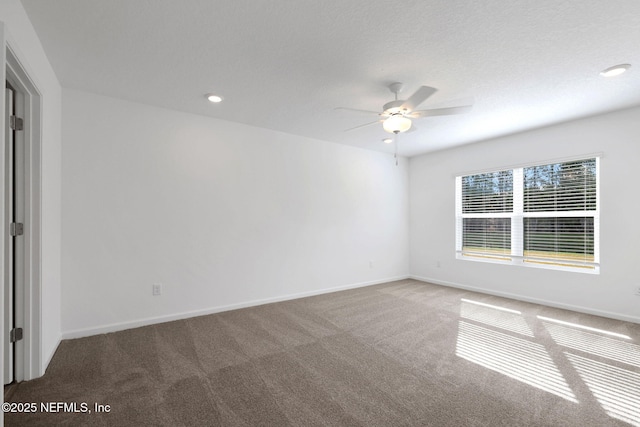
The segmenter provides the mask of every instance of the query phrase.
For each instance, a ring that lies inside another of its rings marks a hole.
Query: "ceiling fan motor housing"
[[[406,114],[410,112],[407,108],[401,108],[403,104],[406,101],[402,100],[396,100],[386,103],[383,107],[383,114],[389,115],[394,114],[400,113],[402,114]]]

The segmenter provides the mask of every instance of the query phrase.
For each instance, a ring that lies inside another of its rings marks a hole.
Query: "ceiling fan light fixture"
[[[383,127],[385,131],[396,134],[408,131],[411,127],[412,123],[410,119],[406,117],[401,114],[393,114],[383,122]]]
[[[622,74],[630,68],[632,66],[629,64],[620,64],[608,68],[600,72],[600,75],[606,77],[612,77],[617,76]]]

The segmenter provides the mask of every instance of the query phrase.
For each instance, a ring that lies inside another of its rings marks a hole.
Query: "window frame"
[[[579,272],[591,274],[600,274],[600,235],[599,230],[600,208],[600,168],[602,153],[598,153],[589,155],[530,163],[468,173],[455,174],[455,212],[456,216],[455,237],[456,259],[480,262],[504,264],[556,270]],[[596,182],[595,187],[595,210],[573,211],[524,212],[524,169],[539,166],[591,160],[595,159]],[[524,224],[525,218],[545,218],[576,217],[593,217],[593,262],[572,262],[560,260],[554,262],[549,259],[536,259],[524,256]],[[509,212],[468,213],[463,213],[463,178],[468,176],[506,171],[511,170],[513,175],[513,209]],[[493,255],[483,251],[463,253],[463,231],[465,218],[511,218],[511,249],[510,254]]]

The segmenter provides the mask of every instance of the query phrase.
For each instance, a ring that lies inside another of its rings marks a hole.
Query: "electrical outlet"
[[[637,287],[636,290],[635,294],[636,296],[640,296],[640,287]]]
[[[374,265],[373,261],[369,261],[369,267],[372,268],[374,267]]]
[[[154,283],[152,287],[152,295],[155,296],[160,296],[162,293],[162,284],[160,283]]]
[[[441,262],[438,260],[436,263],[436,267],[439,268],[441,268]]]

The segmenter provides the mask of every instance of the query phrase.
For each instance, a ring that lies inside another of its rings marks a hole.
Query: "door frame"
[[[20,60],[19,52],[12,45],[11,40],[7,38],[6,43],[1,44],[3,52],[0,59],[5,56],[3,63],[4,77],[21,96],[22,115],[24,123],[24,130],[20,132],[25,154],[24,175],[25,226],[23,238],[24,244],[24,264],[22,289],[16,289],[16,302],[15,306],[16,326],[23,326],[23,339],[16,348],[14,381],[21,381],[37,378],[44,373],[42,366],[42,326],[41,322],[42,270],[42,214],[42,160],[42,97],[35,83]],[[4,222],[4,184],[2,190],[2,217]],[[6,258],[2,252],[2,278],[4,274]],[[4,227],[0,227],[3,241],[8,238]],[[4,177],[5,157],[2,149],[2,173]],[[2,139],[4,147],[4,120],[2,120]],[[2,102],[4,117],[4,98]]]

